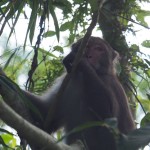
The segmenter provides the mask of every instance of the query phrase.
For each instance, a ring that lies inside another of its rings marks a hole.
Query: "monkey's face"
[[[92,67],[98,72],[102,72],[102,73],[106,72],[107,73],[108,71],[109,69],[110,71],[114,60],[116,56],[115,52],[110,46],[107,42],[102,39],[98,37],[93,37],[91,36],[88,42],[88,46],[87,44],[86,49],[84,56]],[[64,59],[67,60],[69,60],[69,64],[70,62],[72,63],[79,48],[82,41],[82,38],[72,45],[72,52]],[[65,64],[66,69],[67,67],[68,61]],[[72,66],[69,67],[72,68]],[[71,57],[72,56],[74,57]]]
[[[86,48],[85,56],[90,64],[91,65],[97,70],[100,69],[100,68],[105,66],[106,67],[109,62],[108,63],[109,59],[109,54],[107,50],[107,47],[103,44],[99,42],[97,44],[97,42],[95,43],[89,43],[87,47]]]
[[[86,57],[88,61],[91,65],[95,66],[99,63],[99,59],[100,59],[104,52],[104,49],[99,46],[101,45],[89,45],[91,46],[87,46],[86,53]]]

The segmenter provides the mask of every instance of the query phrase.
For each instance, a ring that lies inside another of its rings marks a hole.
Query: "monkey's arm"
[[[45,114],[46,116],[48,111],[50,104],[51,106],[55,104],[54,103],[56,97],[61,85],[64,78],[66,74],[64,74],[62,75],[56,79],[51,87],[42,95],[36,95],[31,93],[27,91],[22,90],[24,97],[29,101],[39,110],[41,114],[45,117]],[[53,108],[52,106],[51,108]]]
[[[83,58],[79,64],[79,67],[77,69],[79,68],[79,71],[82,72],[84,77],[87,78],[89,84],[96,85],[94,86],[98,87],[99,90],[102,91],[106,92],[107,94],[110,93],[109,88],[99,75],[96,73],[95,69],[91,66],[87,60]]]
[[[39,112],[44,119],[46,116],[50,105],[54,105],[54,101],[60,87],[65,76],[65,74],[62,75],[62,76],[57,79],[56,80],[53,86],[44,93],[46,94],[41,95],[41,96],[33,94],[27,91],[23,90],[22,89],[17,92],[17,89],[16,91],[17,93],[15,94],[14,92],[14,97],[18,96],[20,97],[21,101],[18,102],[24,103],[27,109],[31,111],[30,112],[34,120],[37,120],[35,121],[40,122],[41,120],[39,117]],[[1,75],[7,78],[7,76],[0,67],[0,75]],[[5,91],[4,94],[1,92],[3,88],[3,86],[0,88],[2,88],[0,92],[3,95],[7,95]],[[17,103],[17,101],[16,100],[13,104]],[[13,98],[13,97],[11,98],[12,100]],[[14,106],[13,108],[15,109]],[[51,108],[53,108],[52,106]],[[37,113],[38,111],[38,115]]]
[[[114,95],[114,94],[109,86],[109,84],[104,82],[97,74],[94,68],[90,65],[86,59],[82,59],[79,65],[79,69],[83,74],[83,79],[85,82],[85,86],[87,97],[87,102],[89,106],[92,106],[93,111],[100,113],[97,115],[101,115],[102,118],[107,118],[114,117],[118,110],[118,104]],[[100,107],[101,106],[103,107]]]
[[[91,87],[92,93],[92,90],[94,94],[92,94],[93,97],[91,97],[92,101],[91,103],[95,102],[93,103],[95,104],[93,109],[103,115],[109,115],[106,117],[111,117],[111,114],[113,114],[112,118],[113,117],[117,117],[118,119],[118,126],[121,132],[126,133],[133,130],[135,127],[133,119],[131,114],[130,109],[128,105],[128,101],[125,93],[123,88],[115,75],[104,75],[105,79],[104,81],[101,75],[100,77],[99,77],[94,69],[89,64],[86,60],[82,60],[80,64],[82,66],[80,66],[84,75],[84,79],[89,79],[87,83],[91,85],[86,85],[86,87]],[[101,103],[103,107],[101,107],[101,110],[103,111],[99,111],[98,103],[100,104]],[[87,93],[88,93],[90,92],[89,88],[87,88]],[[91,95],[90,94],[87,96],[89,97]],[[105,111],[106,113],[106,114],[104,113]]]

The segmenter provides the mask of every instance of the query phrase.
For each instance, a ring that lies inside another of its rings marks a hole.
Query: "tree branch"
[[[79,150],[83,149],[83,148],[79,146],[83,146],[80,143],[74,144],[71,146],[67,146],[67,145],[60,142],[59,143],[55,143],[58,142],[52,137],[48,134],[42,130],[33,125],[24,119],[19,115],[12,109],[2,100],[0,100],[0,117],[5,123],[9,125],[13,128],[22,136],[28,141],[30,145],[37,145],[35,146],[39,149],[38,150],[42,149],[43,150],[51,150],[49,149],[56,150]]]

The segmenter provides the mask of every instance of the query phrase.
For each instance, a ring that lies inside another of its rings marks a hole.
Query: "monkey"
[[[110,45],[105,41],[100,38],[96,37],[91,37],[89,41],[86,49],[84,61],[82,59],[82,63],[80,63],[82,66],[82,72],[84,80],[84,86],[86,93],[86,101],[87,105],[91,107],[90,109],[95,113],[95,117],[97,114],[97,120],[102,120],[106,118],[115,117],[118,119],[118,127],[120,131],[121,132],[125,134],[129,133],[131,131],[135,128],[135,126],[131,112],[128,103],[127,97],[123,88],[117,77],[114,65],[116,60],[118,56],[118,53],[112,49]],[[64,58],[63,63],[68,73],[71,72],[73,60],[74,60],[74,55],[77,51],[78,50],[82,40],[81,38],[78,42],[72,45],[72,51]]]
[[[103,121],[107,119],[115,117],[118,121],[118,128],[121,133],[126,134],[130,132],[135,129],[134,121],[131,112],[129,108],[127,97],[123,88],[117,77],[114,65],[116,60],[117,60],[118,54],[106,41],[98,37],[91,36],[86,47],[85,52],[78,65],[63,93],[55,110],[48,128],[47,132],[52,133],[58,130],[59,128],[64,127],[66,134],[68,134],[65,138],[65,142],[70,145],[71,144],[78,140],[81,140],[87,150],[117,150],[115,139],[113,135],[110,130],[106,127],[102,126],[97,126],[85,129],[82,131],[70,134],[69,134],[73,129],[89,122],[99,121]],[[65,73],[57,79],[55,84],[44,94],[40,96],[37,96],[27,91],[23,91],[23,95],[38,109],[42,117],[42,119],[38,117],[35,113],[31,112],[31,115],[39,127],[44,129],[43,124],[49,110],[49,106],[53,106],[55,102],[57,94],[66,75]],[[73,44],[71,48],[71,52],[63,59],[63,63],[65,67],[68,74],[71,72],[74,59],[81,43],[83,38],[80,38],[77,42]]]

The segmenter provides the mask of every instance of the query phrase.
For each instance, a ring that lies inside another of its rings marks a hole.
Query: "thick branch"
[[[58,142],[60,143],[56,143],[56,140],[52,137],[42,130],[36,127],[24,119],[13,110],[2,100],[0,100],[0,118],[9,125],[13,128],[18,131],[18,133],[24,137],[31,145],[36,145],[36,148],[37,146],[39,150],[41,149],[44,150],[51,150],[49,149],[56,150],[79,150],[83,149],[81,144],[79,143],[71,145],[73,146],[68,146],[65,144]]]
[[[33,144],[40,148],[39,149],[39,150],[42,149],[47,150],[51,149],[56,150],[67,150],[71,149],[70,147],[64,144],[60,143],[56,144],[56,141],[49,135],[40,129],[36,127],[30,123],[28,122],[19,115],[8,106],[4,101],[0,100],[0,118],[9,125],[13,128],[18,131],[18,133],[24,137],[30,143],[28,144]]]

